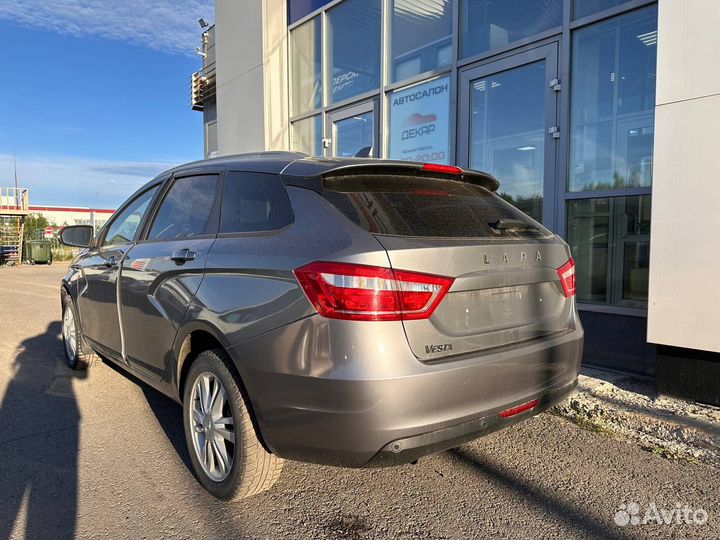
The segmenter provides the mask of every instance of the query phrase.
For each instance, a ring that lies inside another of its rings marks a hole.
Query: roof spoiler
[[[409,174],[422,177],[437,178],[459,181],[482,186],[490,191],[495,192],[499,187],[499,181],[490,174],[473,170],[464,170],[458,167],[452,166],[411,162],[383,161],[373,160],[372,162],[350,163],[339,165],[321,173],[320,177],[332,177],[348,175],[373,174],[388,174],[392,175]]]

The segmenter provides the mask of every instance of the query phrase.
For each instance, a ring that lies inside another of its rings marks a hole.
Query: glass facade
[[[393,82],[409,78],[418,74],[448,66],[452,63],[452,0],[427,0],[420,2],[413,0],[393,0],[391,43],[392,51],[391,78]]]
[[[652,181],[657,33],[657,3],[651,0],[370,0],[318,1],[316,11],[305,10],[315,0],[307,0],[300,23],[291,24],[289,38],[291,134],[292,148],[316,155],[370,155],[395,159],[454,164],[488,171],[500,179],[500,195],[568,240],[576,260],[578,300],[581,308],[640,315],[647,302]]]
[[[317,156],[322,155],[322,120],[321,115],[316,115],[292,123],[292,142],[291,146],[292,150],[303,152],[307,154]]]
[[[293,87],[291,93],[291,115],[304,113],[319,108],[322,101],[322,43],[321,20],[318,16],[291,30],[289,38],[290,44],[290,54],[289,58],[291,74],[291,80]]]
[[[306,16],[328,4],[332,0],[288,0],[287,4],[288,20],[289,24],[293,24]]]
[[[654,6],[575,31],[573,38],[570,172],[568,182],[568,191],[604,190],[650,186],[652,179],[656,64],[657,34],[657,7]]]
[[[576,259],[578,301],[628,307],[646,307],[649,264],[650,188],[652,180],[656,65],[657,33],[657,5],[653,5],[575,30],[572,38],[570,159],[567,179],[567,238]],[[617,195],[597,198],[573,198],[594,190]]]
[[[577,19],[617,6],[622,5],[625,0],[573,0],[573,18]]]
[[[641,307],[647,303],[649,265],[650,195],[580,199],[569,201],[567,216],[567,239],[576,262],[577,298],[581,302],[622,305],[630,307]]]
[[[470,151],[470,168],[488,171],[502,181],[500,191],[501,196],[534,218],[541,221],[544,181],[545,121],[546,67],[544,61],[539,61],[473,80],[471,94]]]
[[[336,155],[342,157],[368,157],[372,155],[372,151],[374,144],[374,134],[375,130],[374,121],[374,113],[370,111],[339,120],[333,123],[333,138],[335,139],[336,151]]]
[[[511,44],[562,25],[563,0],[460,0],[460,57],[465,58],[492,50],[506,47]]]
[[[395,159],[450,164],[450,78],[446,76],[441,78],[393,91],[389,95],[389,116],[390,122],[389,157]]]
[[[347,0],[327,11],[329,45],[328,49],[330,76],[328,92],[328,103],[333,104],[356,96],[380,88],[381,22],[381,0]]]

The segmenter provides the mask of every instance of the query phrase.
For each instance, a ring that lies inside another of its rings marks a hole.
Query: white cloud
[[[18,182],[21,187],[29,189],[31,205],[47,205],[80,206],[99,208],[116,208],[132,193],[159,173],[180,163],[179,162],[163,161],[144,162],[99,160],[66,156],[25,156],[17,155]],[[13,173],[13,154],[0,154],[0,186],[9,187],[14,186]]]
[[[19,25],[42,28],[77,37],[91,35],[135,44],[167,52],[192,54],[199,44],[201,31],[198,21],[201,17],[209,21],[214,17],[213,0],[11,0],[1,0],[0,5],[0,20],[5,20]]]

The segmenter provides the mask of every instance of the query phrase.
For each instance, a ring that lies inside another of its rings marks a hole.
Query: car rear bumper
[[[364,323],[358,336],[356,323],[351,333],[345,326],[348,322],[313,316],[233,347],[230,351],[247,390],[262,439],[268,449],[280,457],[335,466],[366,467],[392,465],[411,461],[430,453],[453,447],[536,414],[562,400],[576,386],[583,346],[583,331],[579,324],[564,334],[515,346],[433,363],[421,363],[410,351],[400,323]],[[540,401],[534,409],[509,418],[500,418],[498,412],[535,399]]]
[[[472,420],[446,428],[394,441],[382,448],[365,466],[371,467],[376,466],[380,467],[396,465],[414,461],[426,455],[448,449],[515,424],[529,417],[534,416],[561,402],[574,391],[577,385],[577,378],[567,385],[549,390],[532,398],[538,400],[538,405],[529,410],[507,418],[503,418],[496,412],[481,416]],[[511,404],[508,408],[521,404]]]

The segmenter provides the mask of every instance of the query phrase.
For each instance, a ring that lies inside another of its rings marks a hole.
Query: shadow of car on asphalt
[[[447,451],[445,455],[456,464],[469,472],[483,476],[497,483],[504,489],[508,491],[522,494],[536,506],[549,514],[555,516],[567,526],[577,531],[578,537],[589,538],[596,538],[604,540],[620,540],[630,538],[624,534],[613,531],[610,524],[606,524],[599,521],[593,516],[576,505],[569,504],[546,489],[540,486],[534,486],[526,480],[478,455],[471,449],[467,447],[459,447]]]
[[[192,465],[185,440],[184,429],[182,421],[182,406],[178,403],[155,389],[131,373],[118,366],[113,361],[103,360],[105,365],[140,388],[151,411],[171,444],[188,471],[192,473]]]

